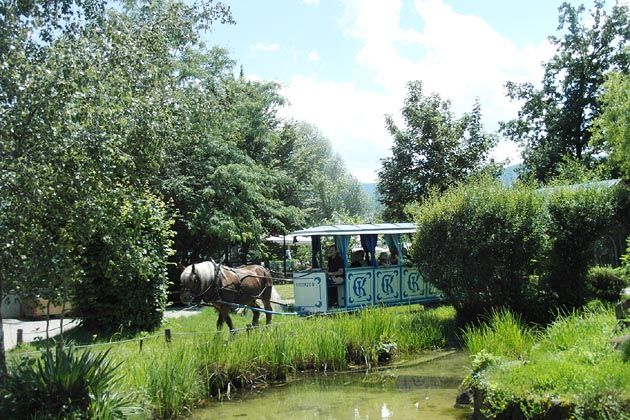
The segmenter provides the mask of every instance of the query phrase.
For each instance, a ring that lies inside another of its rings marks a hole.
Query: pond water
[[[473,406],[460,406],[455,404],[459,385],[471,368],[468,354],[461,352],[434,353],[369,372],[320,374],[311,376],[303,376],[286,384],[268,387],[258,392],[240,392],[221,402],[211,402],[205,408],[195,411],[194,418],[199,420],[220,419],[259,419],[263,420],[296,419],[324,419],[329,420],[344,419],[364,420],[371,419],[408,419],[413,418],[439,420],[462,420],[470,418]]]

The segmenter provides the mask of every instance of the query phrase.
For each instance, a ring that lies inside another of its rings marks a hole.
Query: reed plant
[[[458,329],[455,320],[455,309],[451,306],[440,306],[429,310],[406,307],[400,308],[407,311],[407,316],[402,319],[404,323],[399,330],[404,334],[398,339],[399,349],[404,352],[412,352],[416,349],[442,349],[455,346],[459,346],[457,333]]]
[[[168,343],[160,343],[157,347],[146,352],[143,360],[146,362],[141,365],[139,374],[144,378],[144,389],[147,402],[152,413],[156,418],[165,419],[173,419],[188,411],[198,403],[202,396],[198,372],[198,357],[193,347],[180,344],[173,346]]]
[[[506,358],[523,360],[527,358],[532,346],[535,344],[537,335],[534,329],[528,327],[518,315],[507,309],[493,309],[485,318],[481,325],[477,327],[468,326],[463,329],[461,335],[464,346],[471,354],[475,354],[479,353],[483,350],[489,353]]]

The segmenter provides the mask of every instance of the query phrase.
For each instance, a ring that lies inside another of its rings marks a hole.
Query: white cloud
[[[340,83],[319,80],[315,78],[295,76],[282,92],[290,102],[288,107],[281,111],[282,115],[316,125],[331,142],[336,153],[342,156],[348,169],[362,182],[374,182],[376,169],[380,166],[379,159],[388,155],[391,143],[384,126],[384,114],[390,110],[392,105],[386,96],[365,90],[358,89],[352,82]]]
[[[307,59],[310,62],[318,62],[320,59],[320,57],[317,51],[318,50],[313,50],[308,54]]]
[[[302,0],[303,3],[309,5],[319,6],[319,4],[320,0]]]
[[[422,80],[426,94],[437,92],[441,97],[452,101],[452,110],[458,115],[471,110],[476,98],[480,99],[486,131],[497,131],[498,122],[515,118],[520,105],[509,101],[505,96],[504,85],[506,81],[539,81],[542,77],[541,63],[549,59],[553,52],[550,44],[528,45],[521,49],[478,16],[458,14],[441,0],[415,0],[413,4],[417,16],[405,16],[411,27],[401,28],[400,16],[403,6],[400,0],[381,2],[354,0],[344,0],[344,34],[360,42],[360,47],[355,56],[357,71],[373,75],[373,81],[381,87],[380,93],[360,89],[352,83],[340,83],[314,78],[294,77],[284,92],[292,105],[287,111],[292,117],[310,122],[318,126],[331,141],[336,151],[343,156],[350,171],[363,182],[373,181],[381,159],[390,155],[391,138],[384,127],[384,114],[399,114],[406,92],[406,83],[411,80]],[[510,156],[513,163],[519,160],[516,145],[503,142],[493,155],[500,160]],[[413,58],[403,54],[413,50]]]
[[[255,51],[268,51],[266,52],[276,51],[279,49],[279,45],[276,43],[267,43],[259,42],[250,46],[250,50]]]

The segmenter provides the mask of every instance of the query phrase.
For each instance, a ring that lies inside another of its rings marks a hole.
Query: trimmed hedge
[[[418,229],[414,238],[412,255],[424,278],[443,292],[448,302],[456,308],[462,321],[473,320],[494,308],[507,307],[521,314],[527,321],[546,322],[552,319],[559,309],[571,309],[584,304],[587,295],[586,274],[592,258],[591,243],[613,226],[616,203],[614,188],[556,188],[538,191],[525,186],[506,187],[493,180],[481,180],[474,183],[454,188],[440,195],[434,195],[415,211]]]

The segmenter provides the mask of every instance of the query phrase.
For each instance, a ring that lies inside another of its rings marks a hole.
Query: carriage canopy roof
[[[289,233],[289,235],[312,236],[346,236],[370,234],[391,234],[414,233],[416,230],[416,224],[412,223],[381,223],[377,224],[347,224],[327,225],[314,227]]]

